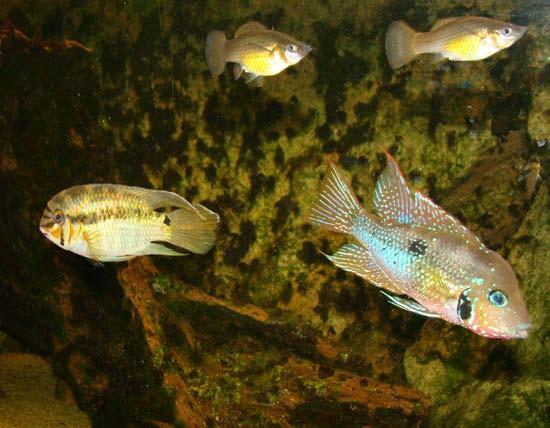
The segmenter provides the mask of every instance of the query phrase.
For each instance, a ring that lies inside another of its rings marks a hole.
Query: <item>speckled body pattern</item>
[[[526,337],[529,321],[516,278],[509,264],[495,252],[490,250],[461,223],[419,192],[411,192],[395,161],[388,154],[388,166],[377,181],[374,200],[378,216],[365,212],[334,164],[326,177],[319,197],[311,211],[310,223],[352,236],[359,242],[345,245],[328,258],[339,267],[354,273],[393,293],[410,297],[413,301],[388,295],[391,302],[402,308],[430,317],[440,317],[450,322],[462,325],[483,336],[499,338]],[[489,302],[492,292],[504,292],[511,300],[496,308]]]

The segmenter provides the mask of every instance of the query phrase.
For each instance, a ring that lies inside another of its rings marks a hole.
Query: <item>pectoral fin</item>
[[[262,76],[257,74],[251,73],[244,73],[244,79],[246,84],[252,87],[260,87],[263,85],[264,81]]]
[[[95,261],[99,263],[101,258],[100,245],[100,236],[98,232],[94,231],[84,231],[82,236],[87,245],[88,253],[88,257]]]
[[[437,313],[429,311],[423,306],[414,300],[391,295],[381,290],[380,290],[383,295],[387,297],[390,303],[402,309],[424,316],[431,318],[441,318]]]

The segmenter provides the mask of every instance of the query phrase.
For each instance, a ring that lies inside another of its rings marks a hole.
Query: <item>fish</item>
[[[91,259],[96,262],[118,262],[144,255],[159,255],[180,256],[190,253],[205,254],[215,245],[217,225],[219,221],[219,215],[199,204],[193,204],[178,194],[168,191],[114,184],[86,184],[72,187],[59,192],[49,200],[41,218],[39,229],[45,237],[63,249]]]
[[[365,211],[340,168],[333,162],[323,181],[320,192],[311,209],[308,222],[323,229],[344,234],[354,238],[354,242],[345,244],[332,255],[324,255],[336,266],[361,277],[378,287],[384,296],[395,306],[430,318],[440,318],[488,338],[526,338],[531,325],[517,279],[509,263],[497,253],[489,249],[468,229],[455,218],[419,191],[411,190],[393,157],[387,153],[387,166],[377,180],[374,192],[375,213]]]
[[[240,26],[236,31],[233,39],[227,40],[224,32],[216,30],[209,31],[206,41],[205,54],[210,73],[215,77],[221,74],[224,70],[227,62],[233,62],[233,74],[236,81],[242,76],[247,84],[260,87],[263,83],[263,77],[276,75],[288,67],[296,64],[312,51],[312,47],[304,42],[299,41],[284,33],[269,29],[257,21],[251,21]]]
[[[429,32],[417,32],[404,21],[393,21],[388,27],[385,38],[385,50],[388,61],[392,69],[397,69],[410,62],[419,54],[436,54],[436,62],[447,59],[451,61],[475,61],[484,59],[510,46],[523,37],[528,27],[483,17],[467,16],[446,18],[436,22]]]

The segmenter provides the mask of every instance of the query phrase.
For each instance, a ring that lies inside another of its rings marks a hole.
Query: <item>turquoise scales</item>
[[[321,192],[311,211],[310,222],[324,228],[353,236],[357,242],[345,245],[328,258],[340,268],[352,272],[397,295],[405,295],[409,298],[384,293],[392,303],[404,309],[430,317],[441,317],[453,323],[460,324],[479,334],[491,337],[526,337],[529,321],[515,276],[507,262],[486,247],[461,223],[419,192],[411,192],[395,161],[388,154],[388,166],[377,181],[374,198],[377,215],[365,212],[350,187],[336,166],[332,164],[322,186]],[[506,296],[506,304],[496,305],[490,299],[496,295]]]

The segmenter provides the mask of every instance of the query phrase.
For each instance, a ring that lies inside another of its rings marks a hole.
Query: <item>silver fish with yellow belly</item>
[[[88,184],[71,187],[57,194],[47,204],[40,223],[40,230],[49,240],[64,249],[99,262],[110,262],[127,260],[137,256],[154,254],[176,256],[185,255],[186,251],[201,254],[207,253],[215,243],[215,232],[220,216],[199,204],[192,204],[176,193],[115,184]]]
[[[380,290],[394,305],[427,317],[441,318],[489,338],[527,338],[530,322],[516,277],[510,265],[497,253],[489,249],[466,227],[420,192],[410,190],[395,160],[388,154],[388,164],[376,183],[373,202],[378,215],[367,212],[361,205],[338,167],[332,163],[322,185],[321,191],[310,212],[309,222],[322,228],[352,236],[357,242],[344,245],[335,254],[327,256],[335,265],[368,280],[385,291]]]
[[[267,29],[264,25],[255,21],[244,24],[237,29],[233,39],[227,40],[223,31],[212,30],[207,36],[205,52],[208,66],[212,75],[217,76],[223,72],[227,62],[235,63],[233,67],[234,78],[237,79],[243,75],[247,84],[258,86],[263,85],[263,76],[274,76],[288,67],[296,64],[312,50],[311,46],[299,41],[288,35],[277,31]]]
[[[392,69],[396,69],[412,61],[419,54],[435,54],[438,59],[447,59],[451,61],[475,61],[484,59],[500,51],[509,47],[517,41],[525,34],[527,27],[483,17],[468,16],[447,18],[437,21],[430,31],[424,33],[415,31],[405,21],[394,21],[388,27],[385,38],[385,50],[388,61]]]

